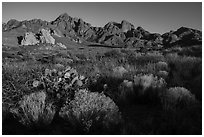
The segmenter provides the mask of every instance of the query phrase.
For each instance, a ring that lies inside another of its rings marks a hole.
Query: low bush
[[[145,92],[145,89],[150,88],[160,88],[165,86],[166,84],[165,80],[162,78],[157,78],[159,77],[152,75],[154,74],[148,74],[142,75],[144,74],[137,74],[139,75],[135,75],[134,78],[134,82],[135,86],[142,86],[142,87]]]
[[[162,77],[160,78],[166,79],[167,78],[169,73],[166,71],[158,71],[157,74],[157,76]]]
[[[160,99],[159,98],[166,86],[166,82],[165,81],[163,78],[157,78],[159,77],[152,75],[154,74],[148,74],[142,75],[144,74],[137,74],[139,75],[135,75],[134,78],[135,93],[138,99],[145,103],[149,103],[156,104],[160,103]]]
[[[120,66],[113,68],[113,75],[116,77],[123,77],[124,74],[128,72],[123,66]]]
[[[166,71],[168,70],[168,64],[167,63],[163,61],[160,61],[156,63],[156,66],[157,70]]]
[[[174,87],[176,86],[181,87],[185,87],[189,89],[194,94],[195,94],[197,99],[201,100],[202,98],[202,60],[201,58],[193,57],[180,56],[176,54],[168,54],[166,57],[170,69],[167,81],[169,87]]]
[[[164,93],[161,97],[162,105],[164,110],[173,110],[185,108],[190,106],[195,103],[196,103],[196,100],[194,95],[188,90],[182,87],[173,87],[175,88],[170,88],[165,92]]]
[[[119,124],[121,119],[121,115],[118,108],[114,102],[108,97],[106,97],[103,93],[91,92],[90,92],[86,90],[80,90],[75,93],[74,101],[73,99],[69,104],[64,106],[61,110],[59,114],[64,120],[71,124],[71,126],[75,127],[75,130],[82,133],[88,133],[92,131],[93,129],[107,132],[113,130],[114,126],[118,125]]]
[[[46,93],[41,91],[42,92],[39,92],[33,93],[29,95],[25,95],[19,103],[17,108],[12,108],[11,111],[14,115],[19,121],[21,123],[26,126],[30,128],[41,128],[50,124],[52,121],[55,114],[55,108],[52,103],[47,103],[46,100]]]

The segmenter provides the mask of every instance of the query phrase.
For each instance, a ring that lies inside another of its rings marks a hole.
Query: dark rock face
[[[108,23],[104,26],[104,30],[108,32],[108,33],[112,35],[112,34],[116,34],[120,32],[121,24],[114,22],[110,22]]]
[[[202,32],[200,31],[184,27],[179,28],[178,30],[165,33],[163,35],[156,33],[150,33],[140,26],[135,29],[134,25],[125,20],[122,20],[121,23],[113,22],[109,22],[103,27],[95,27],[79,18],[74,18],[70,16],[66,13],[62,14],[53,21],[49,22],[38,19],[34,19],[32,20],[19,22],[19,21],[13,19],[7,22],[2,24],[2,30],[5,31],[16,30],[14,29],[20,28],[27,32],[31,32],[36,33],[43,28],[49,28],[52,35],[59,37],[64,37],[76,39],[81,39],[82,41],[97,42],[101,44],[104,44],[108,46],[112,46],[117,47],[117,46],[128,47],[150,47],[167,46],[183,45],[185,46],[197,44],[202,44]]]
[[[182,28],[177,29],[179,30],[168,32],[162,35],[163,41],[163,45],[170,46],[170,47],[173,46],[178,45],[185,46],[189,46],[197,44],[202,44],[202,32],[197,30],[192,29],[184,27],[180,27]]]
[[[178,36],[172,33],[173,32],[169,32],[162,35],[163,41],[164,46],[165,45],[169,45],[174,43],[179,40]]]
[[[179,44],[184,45],[191,45],[198,44],[202,44],[202,33],[200,31],[184,27],[179,28],[176,32],[173,33],[176,35],[180,38],[180,41],[178,41]]]
[[[128,38],[125,42],[127,46],[128,47],[135,48],[135,47],[139,48],[140,47],[144,47],[146,42],[147,42],[147,40],[143,40],[135,37],[130,37],[132,38]]]
[[[119,45],[119,47],[123,47],[124,42],[123,41],[121,38],[121,37],[114,35],[113,35],[107,39],[104,43],[106,45],[112,46],[116,46],[117,44],[117,48]]]

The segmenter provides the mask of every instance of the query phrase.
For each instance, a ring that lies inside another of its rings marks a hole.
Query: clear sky
[[[93,26],[99,26],[103,27],[107,23],[111,21],[120,22],[125,19],[131,23],[136,27],[140,26],[148,31],[153,32],[163,33],[171,30],[175,30],[183,26],[197,29],[202,30],[202,2],[188,3],[177,3],[169,2],[171,3],[163,2],[165,3],[153,2],[155,3],[147,2],[142,3],[140,2],[126,2],[110,2],[112,3],[104,2],[89,3],[91,2],[84,3],[80,2],[73,3],[67,2],[49,3],[43,2],[45,3],[38,2],[34,3],[28,2],[2,2],[2,21],[6,22],[11,19],[16,19],[20,21],[32,19],[36,18],[49,21],[55,20],[59,15],[66,12],[69,16],[81,18],[85,21],[89,23]]]

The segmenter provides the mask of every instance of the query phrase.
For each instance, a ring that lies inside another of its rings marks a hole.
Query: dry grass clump
[[[29,95],[25,95],[19,103],[19,105],[17,108],[11,109],[11,111],[14,115],[19,121],[19,122],[28,127],[42,127],[50,124],[52,121],[55,114],[55,109],[52,103],[47,103],[46,100],[46,93],[41,91],[42,92],[39,92],[33,93]]]

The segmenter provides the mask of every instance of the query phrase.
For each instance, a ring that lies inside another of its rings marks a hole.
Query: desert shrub
[[[28,127],[33,128],[37,128],[49,125],[52,121],[55,114],[55,107],[51,104],[53,103],[47,103],[46,100],[46,93],[41,91],[42,92],[39,92],[33,93],[29,95],[25,95],[19,103],[17,108],[15,108],[11,109],[11,111],[14,115],[19,121],[19,122]]]
[[[163,71],[161,70],[157,72],[157,76],[162,77],[164,79],[166,79],[168,76],[168,72],[167,71]]]
[[[118,92],[119,96],[118,94],[118,99],[120,102],[121,103],[127,103],[131,101],[132,101],[132,100],[135,96],[134,90],[133,86],[134,88],[133,82],[128,80],[124,80],[119,86],[118,88]]]
[[[118,67],[113,68],[113,75],[116,77],[122,77],[125,73],[129,72],[122,66],[118,66]]]
[[[165,111],[166,110],[174,110],[183,108],[188,107],[194,103],[196,102],[195,96],[188,90],[182,87],[176,87],[172,88],[169,88],[166,92],[165,91],[161,97],[162,105]]]
[[[75,93],[74,101],[73,99],[69,104],[64,106],[61,110],[59,114],[60,116],[74,127],[75,127],[78,132],[81,132],[79,131],[80,129],[82,133],[87,133],[91,131],[93,129],[100,129],[101,131],[104,129],[108,130],[114,128],[114,125],[120,124],[119,123],[121,119],[121,115],[118,108],[114,102],[108,97],[106,97],[103,93],[91,92],[90,92],[86,90],[80,90]]]
[[[163,61],[160,61],[156,63],[156,66],[157,70],[161,70],[166,71],[168,70],[168,64],[167,63]]]
[[[154,74],[148,74],[142,75],[144,74],[137,74],[139,75],[135,75],[134,78],[134,82],[135,86],[142,86],[144,90],[151,87],[154,88],[160,88],[165,86],[166,84],[165,80],[161,78],[157,78],[159,77],[152,75]]]
[[[177,86],[185,87],[189,89],[194,94],[195,94],[197,99],[201,100],[202,88],[201,89],[202,83],[202,78],[201,80],[202,72],[202,60],[201,58],[191,57],[179,56],[176,54],[168,54],[166,57],[168,63],[170,68],[169,75],[167,80],[168,86],[172,87]]]
[[[159,98],[166,86],[166,83],[164,79],[162,78],[157,78],[159,77],[152,75],[154,74],[148,74],[142,75],[144,74],[139,74],[134,76],[134,80],[135,92],[137,93],[135,93],[138,98],[138,100],[142,100],[142,102],[147,103],[153,103],[157,104],[160,103],[160,98]]]

